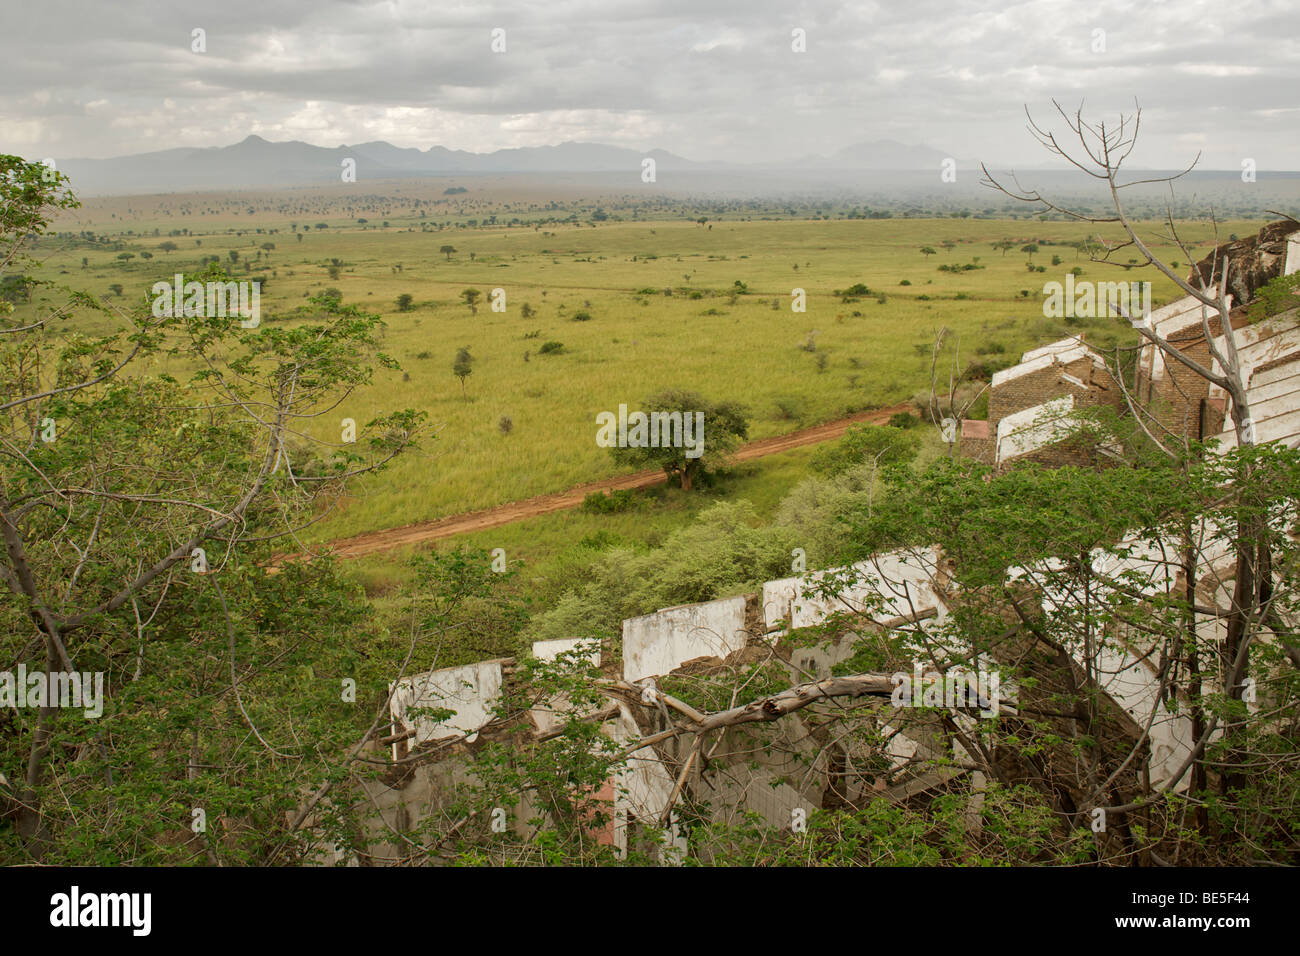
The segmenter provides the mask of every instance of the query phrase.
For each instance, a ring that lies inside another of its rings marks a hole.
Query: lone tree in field
[[[169,240],[160,243],[158,248],[165,253],[169,253],[176,250],[178,248],[177,244]]]
[[[396,304],[399,311],[404,312],[410,311],[413,303],[413,295],[406,293],[402,293],[396,299]]]
[[[470,308],[472,314],[477,314],[477,309],[476,305],[481,295],[481,291],[473,288],[468,288],[462,291],[461,296]]]
[[[460,381],[463,397],[467,397],[465,389],[466,378],[472,373],[472,364],[473,360],[468,347],[463,347],[457,350],[452,369],[454,374]]]
[[[935,249],[930,246],[925,246],[920,248],[920,252],[927,257],[937,254]]]
[[[440,247],[440,252],[445,255],[446,258],[449,262],[450,255],[455,253],[457,251],[453,245],[445,244]]]
[[[620,462],[640,468],[659,467],[671,478],[676,476],[682,490],[691,490],[697,478],[712,469],[748,437],[748,423],[744,408],[734,402],[710,402],[697,393],[678,389],[670,389],[649,397],[639,411],[647,417],[639,432],[634,411],[629,413],[626,441],[621,444],[610,443],[612,454]]]

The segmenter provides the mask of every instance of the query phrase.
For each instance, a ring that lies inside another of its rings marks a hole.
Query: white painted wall
[[[675,780],[651,747],[632,754],[614,779],[614,844],[622,854],[627,852],[629,816],[644,824],[659,826],[675,786]],[[620,703],[621,714],[611,727],[611,737],[622,744],[638,740],[642,735],[629,709]],[[678,862],[687,849],[686,836],[674,827],[675,815],[670,817],[669,838],[661,854],[662,861],[670,864]]]
[[[534,642],[532,646],[532,653],[535,658],[542,661],[553,662],[561,653],[570,653],[578,649],[581,644],[585,652],[583,656],[592,666],[600,667],[601,657],[598,642],[590,639],[572,638],[570,639],[558,639]]]
[[[1025,355],[1033,357],[1014,366],[995,372],[991,380],[991,387],[996,388],[1014,379],[1033,372],[1048,368],[1055,364],[1069,364],[1086,357],[1091,359],[1095,367],[1104,368],[1106,363],[1102,357],[1085,345],[1068,339],[1074,344],[1072,348],[1038,354],[1032,352]],[[1053,347],[1048,345],[1045,349]]]
[[[1003,417],[998,423],[995,463],[1000,464],[1004,461],[1019,457],[1059,441],[1072,430],[1072,422],[1067,419],[1074,407],[1074,395],[1068,394],[1039,405]]]
[[[946,610],[933,587],[940,553],[934,548],[889,552],[851,566],[857,583],[834,600],[803,592],[841,569],[767,582],[761,588],[765,629],[770,630],[788,618],[791,628],[801,628],[821,623],[834,613],[850,611],[867,613],[878,622],[934,609],[940,622],[946,615]]]
[[[496,659],[415,675],[399,681],[390,701],[390,711],[396,733],[415,728],[415,735],[410,741],[411,746],[466,734],[469,741],[475,739],[478,731],[493,718],[491,711],[500,698],[503,679],[502,660]],[[408,716],[408,710],[418,707],[448,708],[457,712],[445,721],[433,721],[426,717]]]
[[[743,595],[694,605],[685,605],[661,610],[653,614],[623,620],[623,675],[625,680],[635,682],[645,677],[666,675],[688,660],[708,656],[724,658],[747,645],[748,635],[745,629],[745,600]]]
[[[590,639],[573,638],[533,642],[532,653],[537,660],[552,662],[561,654],[579,650],[583,651],[582,657],[593,666],[599,667],[601,658],[598,642]],[[538,733],[547,734],[559,728],[573,711],[572,702],[564,695],[541,700],[528,712]]]

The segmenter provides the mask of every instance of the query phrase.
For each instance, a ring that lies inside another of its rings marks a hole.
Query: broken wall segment
[[[831,569],[804,576],[765,582],[761,594],[765,627],[768,632],[807,627],[819,624],[836,612],[862,613],[874,620],[911,619],[929,611],[941,623],[948,611],[939,594],[946,578],[940,550],[931,547],[922,549],[905,549],[884,553],[845,568]],[[847,572],[852,584],[836,596],[822,596],[809,590]]]
[[[746,628],[746,600],[743,595],[698,604],[677,606],[623,621],[623,678],[632,683],[648,677],[666,675],[687,661],[706,656],[724,658],[748,644],[749,634]]]
[[[513,659],[503,658],[431,671],[401,679],[391,687],[390,710],[394,736],[403,738],[393,742],[394,759],[400,759],[408,749],[427,743],[462,736],[473,741],[480,730],[496,717],[494,709],[500,700],[505,676],[505,666],[513,663]],[[423,708],[452,710],[453,714],[442,719],[413,712]]]
[[[571,655],[570,660],[580,661],[593,667],[599,667],[601,663],[601,653],[597,642],[591,639],[569,638],[534,642],[532,646],[533,657],[540,661],[553,663],[562,655]],[[564,694],[537,701],[528,712],[538,735],[546,735],[557,731],[574,712],[571,700]]]
[[[1290,447],[1300,446],[1300,326],[1296,312],[1292,311],[1234,331],[1241,379],[1247,391],[1247,401],[1255,443],[1279,441]],[[1237,436],[1229,414],[1225,419],[1220,437],[1222,451],[1237,447]],[[1209,399],[1223,402],[1230,411],[1232,406],[1226,391],[1212,384],[1208,389]],[[1226,354],[1226,337],[1221,335],[1214,340],[1221,354]],[[1216,361],[1212,370],[1221,374],[1222,370]]]
[[[998,466],[1005,459],[1028,456],[1047,465],[1086,464],[1092,460],[1087,453],[1058,441],[1068,430],[1061,430],[1056,440],[1033,440],[1033,448],[1009,454],[1004,453],[1004,440],[1010,431],[1024,429],[1029,418],[1040,416],[1056,408],[1050,403],[1068,398],[1072,409],[1105,405],[1119,410],[1123,402],[1122,394],[1113,379],[1102,356],[1087,345],[1081,335],[1060,340],[1025,352],[1017,365],[995,372],[990,383],[986,429],[963,423],[961,449],[963,456]],[[1010,426],[1002,424],[1009,419],[1013,420]]]

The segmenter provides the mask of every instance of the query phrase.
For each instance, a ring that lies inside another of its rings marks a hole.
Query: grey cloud
[[[1142,156],[1149,165],[1172,166],[1188,159],[1188,141],[1204,138],[1207,166],[1232,167],[1241,155],[1258,155],[1271,168],[1296,168],[1293,112],[1300,87],[1300,11],[1283,0],[1127,2],[924,0],[896,3],[777,2],[773,0],[560,0],[556,3],[233,0],[224,4],[49,0],[0,12],[0,118],[9,150],[31,155],[118,156],[171,144],[224,145],[254,131],[269,139],[304,139],[324,145],[386,137],[400,146],[487,149],[558,142],[576,128],[591,140],[661,148],[695,159],[750,160],[830,153],[851,142],[887,137],[999,162],[1038,162],[1043,158],[1023,129],[1022,103],[1045,115],[1054,96],[1070,107],[1083,100],[1101,116],[1142,102],[1148,136]],[[508,53],[489,53],[489,29],[506,28]],[[190,29],[207,29],[208,53],[190,53]],[[808,53],[790,52],[790,30],[807,30]],[[1092,30],[1105,30],[1106,52],[1091,51]]]

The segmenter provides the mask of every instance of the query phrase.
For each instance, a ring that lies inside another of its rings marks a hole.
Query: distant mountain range
[[[851,145],[826,156],[810,156],[796,162],[739,164],[691,161],[660,149],[642,151],[593,143],[567,142],[552,146],[503,149],[483,154],[435,146],[425,150],[398,147],[384,141],[329,148],[298,141],[274,142],[252,134],[234,146],[198,148],[186,147],[105,159],[55,159],[60,170],[70,175],[74,188],[83,194],[162,192],[338,184],[346,159],[355,160],[357,181],[435,176],[516,173],[587,173],[627,171],[639,178],[644,157],[654,158],[658,173],[743,171],[852,170],[937,171],[946,156],[941,150],[884,140]],[[975,164],[959,160],[958,167],[967,168]]]

